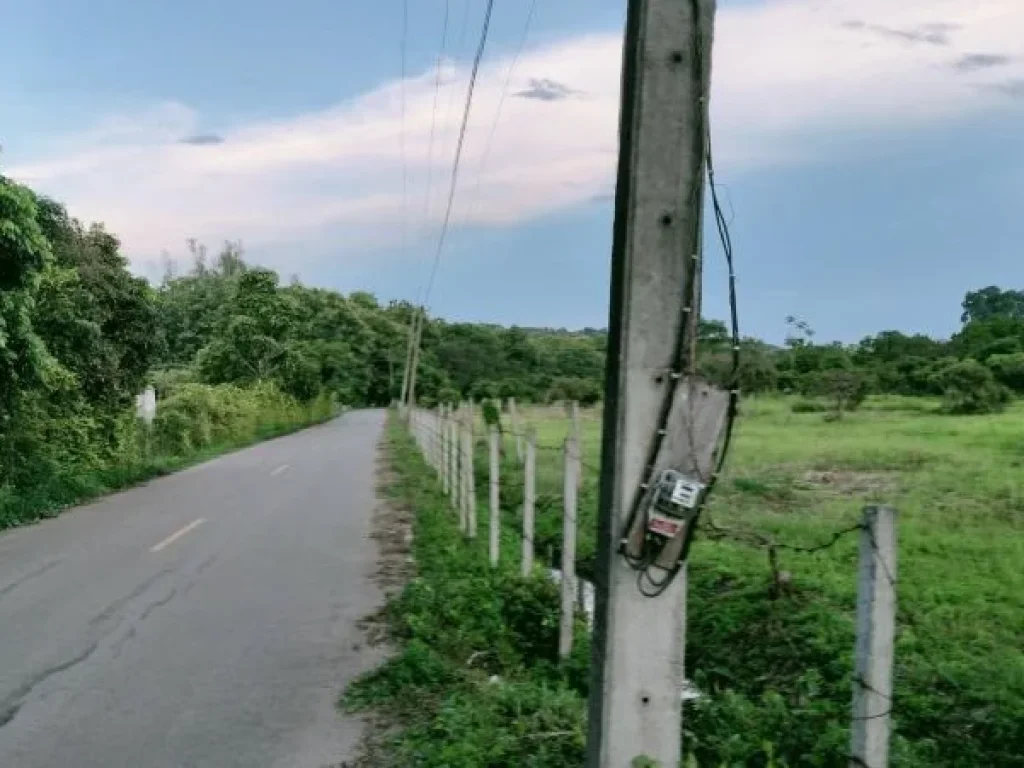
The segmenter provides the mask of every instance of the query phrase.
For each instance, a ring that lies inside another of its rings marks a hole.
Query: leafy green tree
[[[1024,291],[1016,290],[1003,290],[996,286],[989,286],[985,288],[967,293],[962,304],[963,312],[961,319],[962,323],[982,322],[998,318],[1003,318],[1024,320]]]
[[[150,369],[161,351],[162,337],[159,331],[155,293],[146,281],[131,274],[117,239],[98,224],[87,228],[68,216],[63,206],[45,198],[39,198],[39,222],[53,246],[54,265],[43,278],[34,324],[49,350],[75,377],[82,394],[89,403],[114,413],[128,406],[143,387]]]
[[[951,348],[959,357],[969,357],[981,360],[987,355],[1015,351],[1014,340],[1020,344],[1024,344],[1024,319],[1004,316],[995,316],[987,319],[972,321],[965,325],[951,340]]]
[[[0,432],[4,432],[25,390],[42,385],[47,372],[55,366],[33,326],[32,317],[41,277],[51,258],[50,248],[37,221],[37,210],[32,194],[26,189],[0,176]]]

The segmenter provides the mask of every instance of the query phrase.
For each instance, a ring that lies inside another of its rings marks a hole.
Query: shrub
[[[986,364],[1000,383],[1017,392],[1024,392],[1024,351],[1010,354],[998,354],[988,357]]]
[[[791,406],[792,413],[823,413],[829,411],[829,406],[823,402],[810,399],[798,399]]]
[[[808,374],[804,380],[804,393],[824,398],[829,403],[831,414],[840,419],[843,413],[856,410],[866,398],[870,388],[870,383],[866,374],[855,369],[847,368],[836,368]]]
[[[494,399],[488,399],[483,401],[482,406],[482,413],[484,421],[488,428],[493,427],[497,427],[500,431],[501,427],[501,418],[500,405]]]
[[[936,384],[942,389],[944,411],[953,414],[978,414],[999,412],[1011,398],[1008,388],[996,381],[991,370],[975,360],[967,359],[949,365],[935,373]]]

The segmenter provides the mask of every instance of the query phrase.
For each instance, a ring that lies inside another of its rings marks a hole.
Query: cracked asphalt
[[[353,412],[325,425],[246,449],[78,508],[36,526],[0,534],[0,765],[4,768],[181,768],[319,768],[340,763],[353,753],[361,723],[340,716],[334,704],[345,683],[380,660],[364,643],[355,622],[378,606],[382,595],[370,579],[378,552],[368,537],[375,500],[375,454],[384,418],[383,412]]]

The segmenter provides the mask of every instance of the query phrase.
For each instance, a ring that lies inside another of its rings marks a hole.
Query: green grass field
[[[936,402],[878,397],[838,422],[828,422],[819,414],[795,414],[784,398],[750,399],[744,402],[733,453],[708,511],[716,524],[734,531],[756,531],[776,541],[805,546],[826,541],[832,532],[857,522],[864,504],[883,501],[899,511],[899,608],[894,713],[894,765],[1024,765],[1024,440],[1024,403],[994,416],[956,417],[938,414]],[[845,748],[851,682],[857,536],[852,534],[820,554],[780,553],[781,567],[793,573],[792,592],[775,601],[769,597],[772,576],[765,550],[739,541],[699,538],[691,554],[690,672],[710,696],[688,719],[687,729],[700,757],[746,765],[767,741],[792,764],[826,765]],[[538,430],[538,492],[551,502],[538,514],[538,557],[557,550],[560,533],[561,446],[569,424],[561,408],[527,410],[523,417]],[[592,568],[600,450],[600,413],[584,412],[582,422],[585,481],[581,499],[580,573]],[[510,535],[514,533],[518,503],[514,463],[506,459],[503,498]],[[478,482],[482,503],[487,489]]]

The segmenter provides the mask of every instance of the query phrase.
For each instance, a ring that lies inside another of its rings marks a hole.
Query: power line
[[[479,191],[493,141],[509,91],[510,84],[512,77],[525,45],[537,5],[537,0],[531,0],[527,13],[526,19],[518,45],[507,71],[493,122],[483,151],[478,169],[476,182],[474,186],[473,201],[474,212],[479,202]]]
[[[485,50],[494,0],[488,0],[479,42],[474,59],[466,95],[466,100],[452,167],[451,178],[445,213],[432,266],[424,295],[417,314],[418,324],[414,323],[411,342],[410,369],[408,391],[408,401],[410,405],[415,403],[415,389],[425,316],[438,269],[450,223],[455,193],[457,188],[459,167],[479,68]]]
[[[442,37],[440,52],[438,56],[433,101],[427,163],[427,178],[424,215],[425,226],[429,225],[429,219],[432,185],[432,168],[438,99],[442,72],[442,66],[446,49],[450,10],[450,0],[446,0],[444,14]]]
[[[406,152],[406,89],[408,38],[408,0],[403,0],[402,8],[401,39],[400,45],[401,53],[400,107],[401,115],[401,120],[399,141],[402,167],[402,248],[404,253],[407,249],[408,179],[408,168]]]
[[[406,153],[406,87],[408,36],[408,0],[402,0],[402,17],[400,31],[400,116],[400,132],[399,139],[402,170],[401,250],[404,258],[408,253],[408,235],[407,228],[408,206],[408,171]],[[415,326],[415,311],[410,319],[409,330],[409,346],[407,352],[401,392],[402,402],[406,398],[409,387],[411,357]]]
[[[478,73],[486,45],[493,8],[495,0],[488,0],[479,41],[470,76],[459,134],[453,163],[447,204],[433,264],[427,285],[422,306],[425,308],[428,304],[436,276],[449,227],[457,184],[460,161]]]
[[[469,19],[469,12],[470,6],[473,0],[464,0],[459,33],[457,43],[453,46],[452,53],[453,60],[457,60],[462,52],[465,42]],[[456,78],[453,77],[452,84],[448,92],[448,98],[443,121],[444,126],[448,126],[454,105],[457,88]]]

